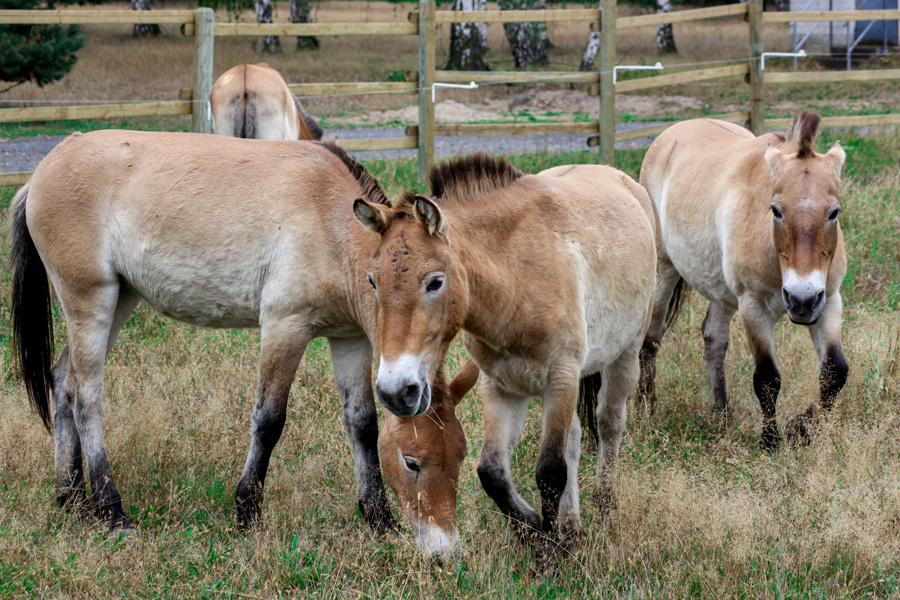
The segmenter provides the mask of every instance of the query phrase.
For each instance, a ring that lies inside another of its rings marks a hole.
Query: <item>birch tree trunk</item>
[[[451,24],[450,49],[448,62],[444,69],[453,70],[480,71],[489,69],[484,60],[484,53],[486,49],[486,43],[482,34],[482,29],[486,24],[467,22]],[[485,10],[487,3],[483,0],[454,0],[453,11],[464,11]]]
[[[310,0],[290,0],[291,23],[311,23],[310,6]],[[319,40],[314,36],[297,36],[297,49],[317,49],[319,46]]]
[[[504,23],[504,28],[515,63],[515,68],[522,68],[532,64],[546,63],[548,59],[548,40],[546,23]],[[499,0],[499,5],[502,10],[546,9],[546,0]]]
[[[675,43],[673,33],[673,27],[670,22],[669,24],[662,24],[657,26],[657,48],[658,54],[668,54],[677,53],[677,49]],[[672,7],[671,0],[657,0],[658,9],[656,14],[662,14],[672,12]]]
[[[160,32],[159,26],[155,24],[134,24],[133,29],[133,36],[136,37],[158,35]],[[152,10],[152,0],[131,0],[133,10],[140,11],[147,11]]]
[[[580,71],[594,71],[594,64],[600,43],[600,31],[591,31],[589,37],[582,60],[580,67]],[[598,4],[598,9],[602,10],[602,0]]]
[[[259,23],[273,23],[273,5],[272,0],[254,0],[254,3],[257,15],[257,19]],[[263,36],[260,40],[261,45],[260,52],[267,53],[277,53],[281,52],[280,42],[278,36]]]

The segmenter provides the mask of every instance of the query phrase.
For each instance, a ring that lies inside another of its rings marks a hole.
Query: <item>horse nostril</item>
[[[417,403],[420,397],[421,393],[421,386],[417,383],[412,383],[403,388],[402,396],[406,404],[411,405]]]
[[[786,308],[790,310],[793,306],[792,298],[788,291],[783,287],[782,290],[782,294],[783,302]]]
[[[824,290],[823,290],[817,293],[813,306],[816,307],[820,306],[824,301]]]

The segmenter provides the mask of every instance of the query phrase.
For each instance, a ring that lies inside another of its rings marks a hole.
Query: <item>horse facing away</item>
[[[375,305],[365,279],[366,267],[380,239],[358,225],[350,202],[361,195],[376,206],[388,201],[372,175],[335,145],[317,142],[261,142],[179,133],[151,133],[108,130],[70,136],[39,164],[29,184],[22,188],[12,202],[13,329],[28,394],[49,430],[52,394],[57,496],[61,505],[87,503],[82,457],[84,452],[96,507],[113,528],[129,527],[108,462],[102,428],[104,361],[123,323],[142,300],[164,315],[205,327],[261,327],[261,351],[257,400],[253,410],[250,451],[237,491],[238,524],[247,528],[258,520],[269,459],[283,429],[289,390],[307,344],[318,335],[328,339],[354,459],[361,513],[375,530],[395,527],[382,481],[377,451],[377,423],[371,381]],[[52,320],[48,274],[68,323],[68,345],[52,368]]]
[[[428,382],[443,363],[451,340],[463,328],[465,345],[481,371],[485,436],[478,472],[482,485],[524,540],[540,532],[539,561],[545,569],[558,546],[572,542],[580,530],[577,472],[582,430],[576,413],[580,379],[603,377],[595,412],[600,425],[598,474],[593,497],[603,511],[614,505],[613,476],[625,419],[627,396],[639,379],[638,354],[649,319],[649,308],[655,283],[655,222],[647,193],[627,175],[608,167],[585,165],[558,167],[533,176],[521,173],[502,160],[476,155],[442,163],[430,172],[432,198],[406,193],[393,208],[359,199],[353,207],[363,226],[382,235],[367,272],[376,294],[379,362],[376,390],[380,400],[396,414],[414,414],[426,411],[433,396]],[[511,478],[510,457],[522,434],[527,406],[534,395],[543,399],[543,426],[536,475],[542,503],[542,518],[518,493]]]
[[[215,134],[240,138],[274,140],[321,140],[323,132],[318,123],[304,111],[299,101],[291,92],[281,75],[266,63],[239,65],[227,71],[215,81],[210,94],[211,109]]]
[[[384,412],[385,421],[379,435],[379,451],[385,481],[394,491],[403,512],[412,526],[416,541],[422,551],[428,554],[446,552],[458,547],[457,492],[460,467],[466,455],[466,439],[461,425],[455,413],[455,408],[477,381],[479,371],[476,364],[470,360],[448,385],[445,381],[443,372],[440,368],[431,383],[432,394],[430,406],[424,414],[408,417],[397,417],[389,411]]]
[[[845,153],[837,142],[825,155],[813,150],[820,116],[805,110],[794,119],[786,136],[771,133],[758,137],[736,125],[710,119],[696,119],[675,124],[658,137],[647,152],[641,171],[641,182],[649,192],[660,220],[661,232],[658,279],[653,316],[642,353],[641,397],[652,406],[655,401],[655,367],[657,350],[666,326],[666,312],[677,289],[685,283],[711,301],[702,327],[713,409],[728,412],[724,365],[732,316],[738,310],[757,366],[752,380],[763,414],[762,445],[773,450],[781,441],[776,421],[776,400],[782,382],[774,360],[774,324],[786,311],[792,322],[807,325],[820,361],[820,407],[828,412],[847,378],[848,368],[841,345],[842,304],[840,286],[846,271],[844,243],[837,218],[841,209],[838,192]],[[814,404],[790,422],[788,433],[790,438],[805,441],[820,413]]]

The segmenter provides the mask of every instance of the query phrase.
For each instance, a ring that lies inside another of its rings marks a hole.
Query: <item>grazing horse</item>
[[[820,116],[805,110],[794,119],[786,136],[771,133],[758,137],[736,125],[710,119],[695,119],[674,125],[658,137],[647,152],[641,171],[641,182],[649,192],[657,212],[661,228],[658,281],[652,321],[642,351],[641,397],[652,406],[655,401],[655,364],[658,347],[666,326],[666,309],[677,304],[677,292],[685,283],[711,301],[702,328],[713,409],[728,414],[724,363],[732,317],[738,310],[756,364],[753,383],[763,414],[762,445],[773,450],[781,442],[776,422],[776,400],[782,382],[774,360],[774,324],[786,312],[793,322],[808,326],[820,363],[820,405],[827,412],[847,379],[848,368],[841,346],[842,304],[840,286],[846,270],[844,243],[837,218],[841,208],[838,193],[845,153],[837,142],[825,155],[813,150]],[[815,404],[789,424],[789,439],[808,440],[809,428],[820,415]]]
[[[395,492],[403,512],[412,526],[419,547],[428,555],[455,549],[458,544],[458,533],[456,499],[460,467],[466,455],[466,438],[455,412],[456,406],[474,385],[480,372],[473,361],[469,361],[450,383],[446,384],[442,369],[438,371],[432,382],[432,400],[426,413],[411,417],[398,417],[385,410],[385,423],[379,435],[379,451],[385,481]]]
[[[240,138],[274,140],[320,140],[324,134],[318,123],[304,111],[299,101],[293,96],[281,75],[266,63],[244,64],[232,68],[217,79],[210,93],[211,109],[215,134]]]
[[[482,381],[485,438],[478,471],[483,486],[523,539],[541,532],[539,554],[542,564],[558,544],[572,541],[580,529],[577,471],[582,430],[576,413],[580,379],[603,377],[596,413],[600,426],[598,476],[593,496],[604,511],[614,504],[613,475],[626,415],[626,398],[639,379],[638,353],[649,318],[649,308],[655,284],[655,235],[652,208],[645,190],[629,177],[610,167],[585,165],[559,167],[527,176],[502,160],[475,155],[443,163],[430,171],[432,198],[406,193],[393,207],[358,199],[353,208],[364,226],[382,237],[367,271],[376,295],[379,363],[376,390],[380,401],[400,416],[426,412],[433,397],[429,382],[442,364],[452,338],[463,328],[465,346],[485,376]],[[510,457],[522,434],[527,406],[534,395],[543,400],[543,427],[536,476],[542,503],[542,518],[518,493],[511,478]]]
[[[154,133],[107,130],[69,136],[38,165],[31,180],[12,201],[13,331],[28,394],[49,431],[52,396],[57,496],[60,504],[87,503],[82,458],[84,452],[96,504],[113,529],[130,526],[108,463],[102,428],[104,362],[123,324],[142,300],[164,315],[204,327],[261,327],[261,352],[257,398],[253,411],[250,449],[236,495],[240,526],[249,527],[259,520],[264,481],[270,457],[283,429],[289,390],[307,344],[318,335],[328,339],[354,459],[361,513],[376,531],[394,526],[382,480],[377,452],[377,422],[371,382],[375,305],[365,279],[367,264],[380,239],[358,226],[350,202],[361,195],[378,207],[387,201],[375,178],[336,145],[318,142],[256,142],[180,133]],[[49,277],[68,323],[68,344],[54,366]]]

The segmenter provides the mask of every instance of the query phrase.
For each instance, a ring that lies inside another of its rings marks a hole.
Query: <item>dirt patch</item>
[[[482,121],[513,121],[522,117],[556,120],[571,120],[574,113],[584,113],[599,117],[599,99],[579,90],[549,90],[533,89],[514,96],[508,100],[490,100],[467,103],[450,100],[439,101],[435,106],[436,121],[440,123],[470,123]],[[677,95],[661,95],[647,96],[620,94],[616,97],[617,114],[628,113],[634,117],[643,119],[670,116],[686,109],[701,109],[706,107],[706,103],[694,97]],[[409,106],[398,110],[372,111],[356,116],[330,118],[328,122],[343,125],[353,125],[403,123],[414,123],[418,121],[418,106]]]

